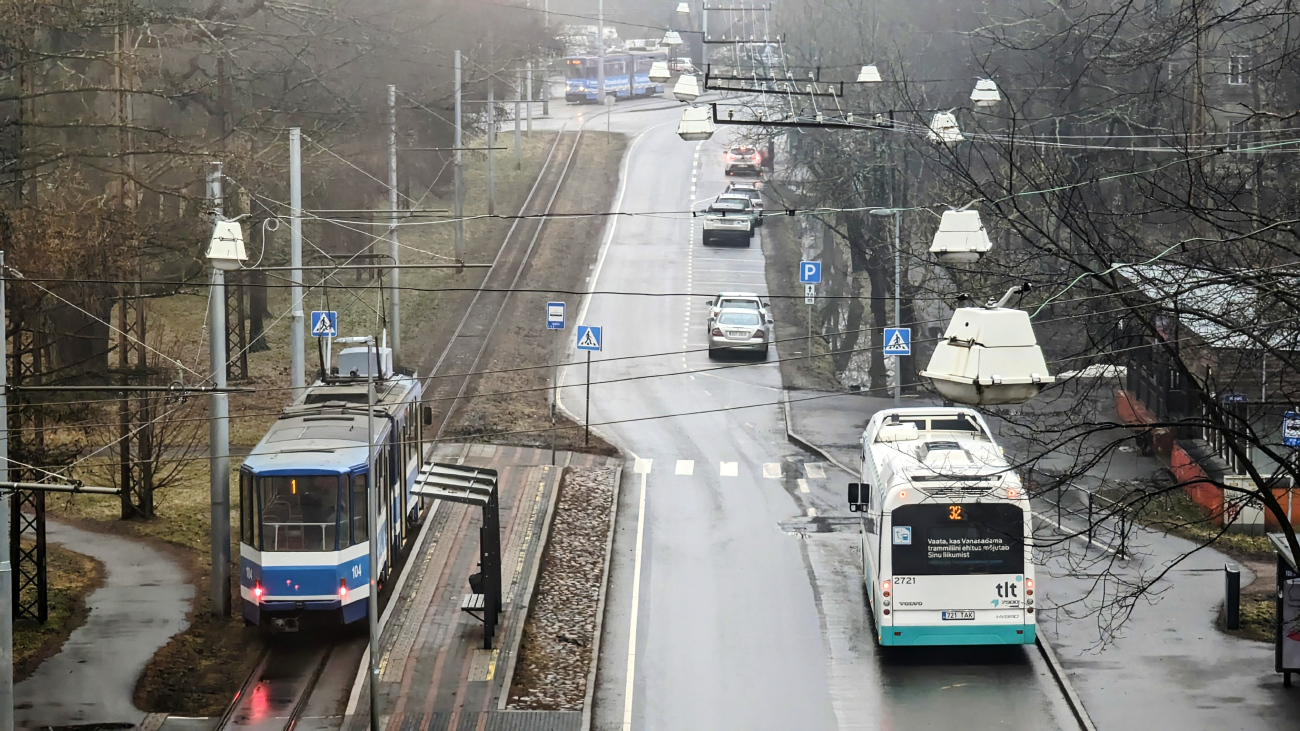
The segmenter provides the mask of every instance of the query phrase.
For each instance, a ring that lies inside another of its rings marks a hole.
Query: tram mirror
[[[427,426],[431,426],[433,422],[433,409],[429,406],[422,406],[422,417],[423,425]]]
[[[850,511],[857,511],[857,506],[860,501],[859,499],[861,495],[861,483],[848,483],[848,501],[850,505]]]

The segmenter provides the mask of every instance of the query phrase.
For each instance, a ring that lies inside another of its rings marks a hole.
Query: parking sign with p
[[[814,261],[802,261],[799,266],[799,270],[800,282],[804,284],[819,284],[821,281],[821,266],[820,262]]]

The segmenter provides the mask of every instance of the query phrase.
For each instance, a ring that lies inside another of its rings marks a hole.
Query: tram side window
[[[262,526],[265,536],[265,550],[282,551],[336,551],[336,533],[339,493],[339,477],[335,475],[266,476],[260,479]]]
[[[368,512],[366,491],[367,479],[366,474],[354,474],[352,478],[352,529],[353,543],[357,544],[368,540]]]
[[[252,475],[245,473],[240,473],[240,502],[241,542],[252,547],[261,549],[258,540],[258,529],[256,502],[253,488],[254,484]]]

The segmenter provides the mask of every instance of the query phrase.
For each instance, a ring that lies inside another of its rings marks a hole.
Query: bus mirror
[[[424,426],[431,426],[433,422],[433,409],[429,406],[422,406],[422,420]]]
[[[861,487],[860,483],[848,483],[848,501],[850,505],[850,511],[857,511],[857,506],[860,502],[860,497]]]

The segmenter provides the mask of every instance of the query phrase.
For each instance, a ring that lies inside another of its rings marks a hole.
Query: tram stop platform
[[[602,467],[617,461],[604,456],[564,452],[554,454],[547,450],[478,444],[439,446],[433,461],[497,470],[501,553],[502,612],[490,650],[484,649],[484,625],[479,618],[482,610],[468,611],[464,604],[475,595],[467,579],[479,569],[479,529],[484,512],[472,505],[440,501],[407,563],[406,576],[390,605],[381,616],[379,699],[380,728],[386,731],[578,731],[583,713],[572,711],[506,711],[510,682],[563,467]],[[361,662],[341,726],[346,731],[363,731],[369,727],[368,661]]]

